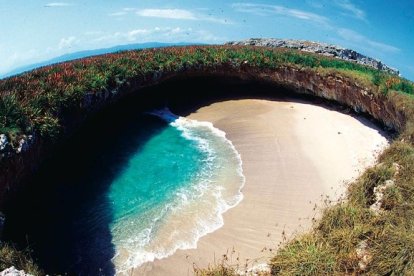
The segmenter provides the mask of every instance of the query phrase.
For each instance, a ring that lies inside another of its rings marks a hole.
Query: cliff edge
[[[301,51],[314,53],[354,62],[380,70],[393,75],[398,75],[400,74],[399,70],[388,66],[384,64],[379,60],[366,56],[353,50],[330,44],[310,41],[286,39],[268,38],[250,38],[250,39],[239,41],[235,41],[227,42],[226,45],[258,46],[274,48],[288,48],[301,50]]]

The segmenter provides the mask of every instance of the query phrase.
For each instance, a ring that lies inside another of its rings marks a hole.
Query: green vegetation
[[[24,115],[23,110],[19,103],[14,95],[8,95],[0,98],[0,129],[4,131],[1,133],[13,133],[20,130],[25,128],[27,124],[27,121]]]
[[[138,50],[100,56],[45,67],[25,74],[0,81],[0,133],[8,135],[11,139],[16,136],[11,134],[27,134],[33,132],[40,134],[44,138],[53,139],[59,136],[63,129],[62,123],[68,110],[79,108],[86,93],[94,93],[104,91],[111,91],[129,81],[137,80],[144,82],[156,72],[165,73],[193,68],[213,68],[219,65],[231,67],[242,70],[243,66],[251,66],[264,69],[273,69],[284,66],[312,69],[318,72],[343,75],[384,93],[394,90],[414,95],[414,84],[404,79],[383,73],[369,67],[345,61],[313,54],[284,49],[253,48],[249,47],[209,46],[211,47],[176,47],[153,50]]]
[[[12,266],[19,270],[23,270],[27,273],[34,275],[43,275],[44,273],[39,269],[30,256],[31,251],[27,249],[22,251],[17,250],[12,246],[5,244],[0,244],[0,272]]]
[[[414,169],[412,165],[414,161],[414,147],[406,142],[396,141],[380,156],[380,164],[373,168],[368,170],[354,183],[350,187],[347,201],[327,208],[311,233],[298,237],[280,249],[277,254],[271,261],[272,268],[281,274],[288,275],[356,274],[365,273],[372,275],[410,275],[414,273]],[[385,189],[382,205],[382,210],[377,214],[368,207],[375,201],[373,197],[373,188],[383,184],[388,180],[392,180],[395,184]],[[362,243],[366,243],[365,264],[363,256],[358,256],[357,249]],[[304,270],[303,265],[309,262],[310,267]]]
[[[64,129],[64,121],[70,112],[86,113],[93,104],[94,96],[103,91],[113,96],[121,88],[129,83],[149,84],[156,74],[175,72],[192,69],[200,70],[220,67],[243,71],[247,67],[269,70],[286,67],[312,71],[323,76],[340,76],[369,89],[372,93],[383,96],[394,105],[397,110],[404,110],[403,130],[387,151],[382,154],[379,165],[367,171],[350,187],[347,201],[326,208],[312,231],[289,242],[279,250],[270,263],[273,273],[288,275],[324,275],[369,273],[373,275],[414,274],[414,166],[414,84],[407,80],[358,64],[294,50],[251,47],[208,46],[204,47],[177,47],[154,50],[131,51],[89,58],[46,67],[15,77],[0,81],[0,134],[5,134],[14,145],[21,135],[35,133],[45,140],[57,139]],[[14,264],[21,268],[30,269],[31,261],[26,265],[8,246],[2,246],[1,256],[8,256],[0,264]],[[385,189],[381,211],[376,215],[369,206],[375,202],[374,188],[383,185],[388,180],[394,184]],[[213,268],[195,270],[200,275],[235,275],[235,270],[230,266],[224,264]]]

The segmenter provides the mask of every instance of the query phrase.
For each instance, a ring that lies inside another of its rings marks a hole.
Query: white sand
[[[275,250],[283,239],[283,233],[289,238],[295,233],[309,229],[311,225],[311,218],[315,216],[314,206],[327,196],[335,201],[346,191],[346,183],[355,178],[367,167],[373,165],[379,152],[387,145],[387,141],[369,121],[347,115],[318,106],[295,102],[283,102],[260,100],[236,100],[216,103],[200,109],[188,117],[202,121],[210,121],[218,128],[227,133],[227,138],[232,141],[242,157],[244,174],[246,178],[246,183],[243,189],[244,198],[241,203],[224,214],[224,227],[200,239],[196,250],[180,250],[170,257],[145,264],[130,273],[136,275],[193,275],[193,266],[204,267],[219,261],[226,252],[231,262],[245,264],[247,258],[250,266],[265,262],[272,253],[268,249]]]

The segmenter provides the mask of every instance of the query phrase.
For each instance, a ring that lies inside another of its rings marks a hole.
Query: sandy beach
[[[219,102],[202,108],[191,114],[188,118],[212,122],[214,126],[226,132],[226,137],[232,141],[237,150],[241,154],[246,182],[242,191],[244,198],[241,203],[224,214],[224,226],[218,230],[201,238],[196,249],[178,251],[168,258],[145,264],[130,273],[136,275],[193,275],[193,267],[204,267],[219,262],[225,253],[228,257],[230,263],[243,265],[247,262],[250,267],[266,262],[284,239],[310,228],[312,218],[316,215],[315,205],[322,206],[322,202],[327,196],[332,200],[339,200],[346,190],[346,184],[356,178],[365,168],[374,164],[377,156],[387,144],[386,138],[366,119],[354,117],[316,105],[294,101],[272,101],[252,99]]]

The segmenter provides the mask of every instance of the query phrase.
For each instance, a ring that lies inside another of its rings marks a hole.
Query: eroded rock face
[[[335,57],[341,59],[349,61],[353,61],[363,65],[366,65],[385,72],[396,75],[399,75],[399,71],[384,64],[380,61],[376,59],[368,57],[353,50],[330,44],[308,41],[297,40],[273,39],[266,39],[262,38],[258,39],[251,38],[246,40],[240,41],[234,41],[226,43],[228,45],[258,46],[276,48],[288,48],[297,49],[302,51],[315,53],[327,56]]]
[[[358,113],[362,112],[367,113],[388,127],[395,130],[400,131],[404,128],[406,121],[405,114],[396,108],[386,95],[375,93],[366,88],[359,85],[352,80],[345,77],[334,75],[321,75],[314,71],[306,69],[301,69],[285,67],[277,69],[273,72],[267,72],[268,76],[262,75],[263,78],[271,79],[275,83],[283,84],[300,93],[314,95],[326,99],[334,101],[351,108]]]
[[[266,69],[255,67],[243,61],[239,61],[232,64],[217,64],[209,67],[200,65],[190,66],[176,72],[165,72],[157,71],[157,74],[149,74],[145,76],[138,76],[119,86],[112,91],[105,91],[94,93],[86,93],[77,114],[73,114],[73,119],[65,122],[70,122],[71,126],[62,126],[66,129],[77,128],[86,117],[112,103],[120,98],[132,93],[139,93],[142,88],[155,85],[166,80],[177,77],[184,78],[198,76],[215,76],[225,78],[229,77],[249,80],[270,82],[276,85],[275,94],[280,86],[287,88],[294,93],[308,94],[337,102],[353,109],[357,112],[365,112],[394,130],[400,131],[405,127],[406,115],[403,108],[398,108],[389,100],[388,96],[371,91],[367,88],[360,86],[352,80],[342,76],[334,75],[322,75],[311,69],[300,69],[293,67],[280,67],[276,69]],[[39,166],[47,154],[53,152],[53,146],[39,137],[34,138],[28,136],[19,143],[18,150],[9,154],[0,160],[0,210],[7,194],[18,188],[23,179],[30,176]],[[0,145],[7,146],[7,137],[0,136]],[[69,135],[64,134],[62,140]]]

